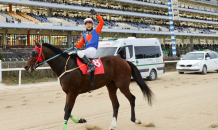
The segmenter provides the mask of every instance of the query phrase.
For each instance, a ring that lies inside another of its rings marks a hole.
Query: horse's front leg
[[[68,95],[67,93],[66,103],[64,111],[65,111],[64,120],[63,130],[66,130],[67,126],[67,125],[69,118],[76,123],[85,123],[86,121],[85,119],[81,119],[79,120],[72,116],[71,113],[73,107],[75,103],[76,97],[79,95],[69,93]]]

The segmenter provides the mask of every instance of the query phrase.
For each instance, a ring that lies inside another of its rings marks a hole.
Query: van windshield
[[[97,53],[95,57],[102,57],[110,55],[114,55],[116,50],[117,50],[117,47],[100,47],[99,49],[98,47]]]

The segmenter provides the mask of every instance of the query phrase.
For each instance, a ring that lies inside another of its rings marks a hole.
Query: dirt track
[[[156,100],[151,107],[147,105],[147,101],[143,100],[141,89],[133,81],[130,87],[131,91],[136,97],[136,117],[146,124],[152,122],[156,127],[145,127],[142,125],[136,125],[130,121],[130,106],[128,100],[118,90],[118,95],[120,106],[116,130],[210,130],[212,125],[218,129],[218,73],[210,73],[206,75],[194,74],[188,74],[180,75],[174,72],[172,73],[167,73],[158,77],[158,80],[152,82],[148,81],[150,87],[156,96]],[[65,95],[60,86],[57,82],[51,82],[45,83],[38,84],[9,87],[0,86],[0,130],[61,130],[63,122],[65,99]],[[86,130],[87,125],[98,126],[103,130],[107,130],[111,124],[112,116],[112,107],[106,87],[105,87],[95,91],[91,94],[86,93],[78,97],[74,108],[71,114],[78,118],[84,117],[89,122],[86,124],[75,124],[69,120],[67,130]]]

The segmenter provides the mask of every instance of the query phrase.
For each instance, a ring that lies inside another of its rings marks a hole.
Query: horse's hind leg
[[[137,124],[141,124],[141,121],[136,119],[135,114],[135,101],[136,97],[133,95],[131,93],[129,89],[129,86],[125,86],[123,87],[119,87],[120,90],[125,96],[129,101],[131,106],[131,121]]]
[[[114,130],[116,126],[117,118],[118,114],[119,104],[116,93],[117,91],[117,87],[116,87],[114,82],[112,80],[112,82],[107,85],[106,84],[109,94],[109,96],[111,100],[113,108],[113,116],[111,125],[109,129],[112,130]]]

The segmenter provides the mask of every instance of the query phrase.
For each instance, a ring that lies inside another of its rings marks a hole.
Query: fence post
[[[19,70],[19,87],[21,84],[21,71],[23,70]]]
[[[2,82],[2,71],[0,71],[0,82]],[[0,59],[0,69],[2,69],[2,61]]]

